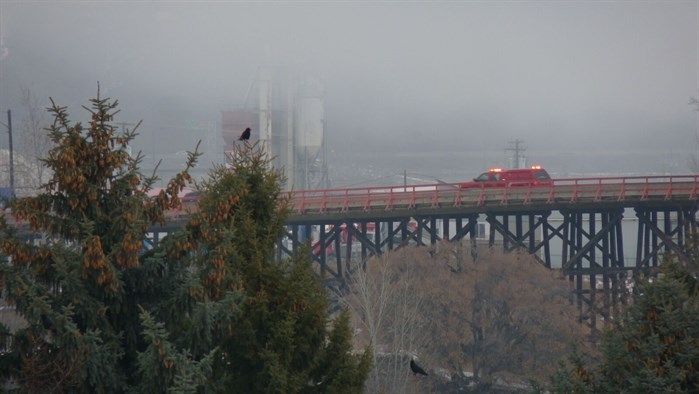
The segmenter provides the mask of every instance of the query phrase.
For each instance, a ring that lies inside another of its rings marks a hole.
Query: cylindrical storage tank
[[[300,83],[298,93],[298,98],[296,104],[296,111],[294,132],[295,136],[294,140],[297,154],[308,160],[316,157],[322,145],[324,133],[324,88],[321,82],[312,78],[307,78]]]

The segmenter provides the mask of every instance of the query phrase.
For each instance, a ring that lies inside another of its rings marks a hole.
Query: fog
[[[101,1],[0,1],[0,112],[11,108],[16,122],[22,121],[21,88],[26,88],[48,105],[48,97],[69,108],[73,118],[85,118],[80,107],[95,95],[98,80],[104,95],[119,99],[122,110],[117,121],[144,121],[136,147],[155,157],[193,148],[200,136],[197,127],[208,122],[220,126],[220,110],[240,107],[261,66],[319,77],[326,86],[326,154],[335,185],[354,184],[406,171],[443,179],[470,178],[482,169],[504,162],[509,141],[524,140],[528,158],[560,176],[582,173],[689,173],[692,155],[697,151],[698,116],[689,99],[699,96],[699,4],[695,1],[612,1],[373,2]]]

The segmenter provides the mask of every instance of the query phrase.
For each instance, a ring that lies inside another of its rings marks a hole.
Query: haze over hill
[[[601,2],[359,2],[177,2],[27,1],[1,0],[0,5],[0,111],[13,110],[15,124],[25,115],[19,101],[21,88],[28,88],[47,106],[49,96],[70,108],[74,119],[86,118],[80,107],[93,97],[99,80],[103,94],[119,99],[123,109],[117,120],[129,123],[144,120],[135,148],[155,157],[192,149],[209,124],[220,131],[220,110],[240,107],[260,66],[319,77],[326,86],[326,141],[331,178],[336,185],[350,184],[408,170],[438,178],[473,177],[476,172],[505,160],[504,150],[513,139],[525,140],[529,162],[545,165],[553,174],[594,173],[641,173],[689,172],[691,157],[697,150],[698,114],[688,101],[699,94],[699,3],[687,1]],[[206,149],[222,153],[221,137],[213,136]]]

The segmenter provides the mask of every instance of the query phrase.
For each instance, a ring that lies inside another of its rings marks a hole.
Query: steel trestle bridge
[[[322,276],[341,278],[351,269],[350,264],[407,245],[430,245],[441,241],[470,242],[474,259],[479,242],[509,250],[526,250],[547,267],[561,269],[573,282],[581,319],[595,329],[600,316],[606,322],[614,308],[625,302],[627,279],[658,266],[663,253],[671,252],[686,256],[691,237],[696,234],[696,214],[698,205],[699,175],[673,176],[649,176],[555,179],[550,185],[466,188],[460,183],[294,191],[290,193],[292,212],[287,222],[287,235],[278,243],[277,256],[281,259],[310,239],[313,245],[312,254]],[[622,219],[632,210],[637,218],[635,264],[625,264]],[[560,256],[560,261],[554,261],[554,256]]]
[[[525,250],[546,267],[560,270],[573,282],[580,322],[586,322],[594,332],[600,323],[606,324],[617,307],[625,303],[629,281],[634,275],[654,273],[665,252],[687,257],[696,244],[699,175],[674,175],[555,179],[546,185],[491,187],[475,187],[471,184],[454,183],[293,191],[289,192],[291,211],[286,224],[286,234],[277,242],[276,255],[280,260],[310,242],[312,257],[322,278],[342,279],[354,268],[349,264],[364,263],[368,257],[409,245],[425,246],[444,241],[470,243],[472,257],[476,258],[478,247],[501,247],[504,251]],[[156,244],[161,237],[177,230],[185,224],[189,217],[172,212],[166,223],[149,228],[150,244]],[[623,218],[631,212],[635,215],[635,235],[630,238],[622,225]],[[624,242],[635,243],[635,260],[628,264],[624,254]],[[27,240],[38,240],[39,234],[31,234]]]

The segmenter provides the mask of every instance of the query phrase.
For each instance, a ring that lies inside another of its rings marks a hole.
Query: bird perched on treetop
[[[248,126],[241,135],[239,139],[239,140],[244,141],[249,140],[251,135],[251,130]]]
[[[426,376],[428,376],[424,369],[417,365],[413,359],[411,359],[410,362],[410,367],[414,375],[420,374]]]

